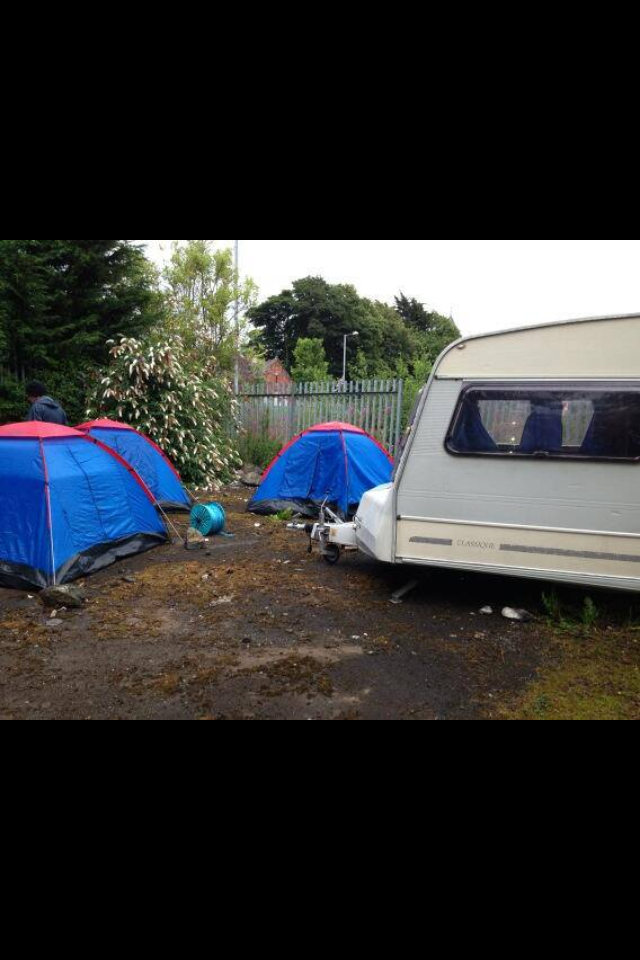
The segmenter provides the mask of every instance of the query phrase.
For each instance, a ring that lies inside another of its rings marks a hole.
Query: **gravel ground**
[[[390,603],[392,593],[417,574],[412,570],[384,567],[354,554],[332,568],[307,551],[307,540],[281,523],[246,515],[246,491],[227,491],[224,498],[234,539],[215,538],[206,551],[189,553],[177,542],[103,572],[82,584],[89,600],[83,610],[58,613],[59,625],[51,627],[38,600],[23,593],[0,590],[0,719],[329,720],[404,720],[487,719],[500,716],[503,703],[512,704],[556,654],[551,630],[541,621],[511,624],[499,615],[504,606],[525,607],[540,614],[541,586],[519,581],[442,572],[418,574],[420,584],[401,606]],[[479,613],[487,603],[495,609],[493,617]]]

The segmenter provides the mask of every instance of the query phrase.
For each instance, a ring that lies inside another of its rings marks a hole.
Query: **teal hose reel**
[[[190,521],[192,527],[206,537],[220,535],[229,537],[233,535],[225,533],[226,519],[226,513],[223,507],[218,503],[214,503],[209,505],[198,505],[192,509]]]

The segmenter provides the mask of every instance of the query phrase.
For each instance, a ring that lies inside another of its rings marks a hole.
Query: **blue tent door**
[[[289,453],[287,468],[281,490],[281,497],[286,498],[306,500],[310,497],[322,452],[320,443],[305,437],[295,445]],[[311,453],[315,447],[315,456]]]
[[[250,512],[272,516],[288,504],[309,517],[317,517],[318,507],[325,500],[345,518],[352,514],[366,491],[391,480],[392,460],[374,439],[362,431],[347,424],[330,423],[310,428],[285,446],[264,476],[259,488],[247,507]]]

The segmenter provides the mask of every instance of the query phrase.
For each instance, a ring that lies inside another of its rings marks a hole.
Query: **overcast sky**
[[[331,282],[353,283],[362,295],[391,302],[399,290],[444,313],[452,313],[464,334],[586,316],[640,312],[640,240],[241,240],[241,269],[258,283],[262,298],[279,292],[300,276],[319,275]],[[171,241],[147,240],[150,255],[161,261]]]

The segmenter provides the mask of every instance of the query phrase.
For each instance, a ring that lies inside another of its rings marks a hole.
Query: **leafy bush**
[[[297,341],[294,354],[294,365],[292,369],[292,377],[297,383],[325,382],[329,380],[329,364],[322,339],[302,338]]]
[[[563,612],[562,603],[556,589],[552,589],[550,593],[543,592],[542,597],[542,602],[547,615],[549,619],[557,623],[561,623],[563,620]]]
[[[0,381],[0,424],[20,421],[24,419],[28,408],[25,394],[24,385],[14,377],[5,375]]]
[[[600,616],[600,612],[596,604],[591,597],[587,597],[584,602],[581,618],[584,627],[590,631],[595,627]]]
[[[231,438],[237,429],[236,404],[229,381],[217,371],[210,360],[204,360],[187,351],[181,337],[154,334],[145,339],[123,338],[118,344],[111,343],[111,363],[92,393],[88,416],[107,416],[128,423],[152,438],[172,460],[187,484],[200,488],[214,488],[230,479],[241,463]]]
[[[579,611],[575,609],[575,603],[571,610],[567,611],[556,589],[548,593],[542,593],[542,602],[549,620],[563,630],[570,632],[582,627],[587,633],[591,633],[595,628],[600,617],[600,611],[592,598],[586,597],[583,601]]]
[[[242,436],[238,441],[239,455],[243,463],[247,465],[255,465],[264,471],[279,453],[282,447],[281,441],[272,439],[268,436],[251,434]]]

